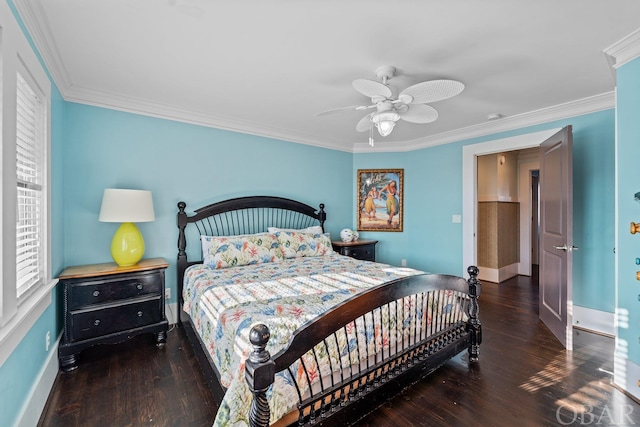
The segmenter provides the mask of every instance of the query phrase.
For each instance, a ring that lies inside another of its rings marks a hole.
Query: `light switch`
[[[452,215],[452,223],[461,223],[461,215]]]

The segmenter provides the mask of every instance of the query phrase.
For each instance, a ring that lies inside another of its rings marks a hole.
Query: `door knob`
[[[565,245],[559,246],[554,246],[554,249],[566,251],[564,252],[571,252],[580,248],[572,245],[568,247],[565,243]]]
[[[631,222],[630,229],[630,233],[633,234],[640,233],[640,223],[637,223]]]

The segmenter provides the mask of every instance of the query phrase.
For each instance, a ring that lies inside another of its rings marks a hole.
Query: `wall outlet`
[[[50,331],[47,331],[45,338],[45,351],[48,352],[50,347]]]
[[[167,301],[171,299],[171,288],[165,288],[165,300],[167,300]]]
[[[401,262],[401,266],[406,267],[407,263],[406,264],[406,259],[402,259]]]

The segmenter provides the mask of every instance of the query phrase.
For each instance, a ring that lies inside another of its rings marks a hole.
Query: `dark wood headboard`
[[[183,300],[182,291],[184,272],[191,265],[201,263],[202,259],[187,261],[187,235],[186,228],[188,224],[194,224],[197,235],[220,236],[251,234],[267,231],[268,227],[300,229],[316,225],[320,225],[324,231],[326,216],[324,209],[324,204],[320,204],[318,209],[297,201],[285,198],[268,196],[251,196],[231,199],[215,203],[195,210],[193,215],[188,215],[185,210],[186,202],[178,202],[177,226],[179,230],[177,264],[177,280],[179,311],[182,312]],[[190,242],[190,248],[200,247],[201,243],[198,237]]]

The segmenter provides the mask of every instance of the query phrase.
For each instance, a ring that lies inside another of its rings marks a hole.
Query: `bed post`
[[[481,284],[477,277],[479,273],[478,267],[474,266],[470,266],[467,270],[469,277],[468,281],[470,299],[469,310],[469,318],[468,329],[471,334],[470,344],[468,350],[470,362],[476,362],[479,358],[479,347],[482,341],[482,337],[481,324],[479,318],[479,311],[478,298],[481,292]]]
[[[253,352],[251,352],[245,363],[245,377],[250,389],[254,396],[251,405],[249,416],[249,422],[251,427],[268,427],[270,419],[270,410],[266,396],[266,392],[273,383],[275,375],[275,364],[266,348],[267,343],[270,337],[270,332],[267,326],[263,324],[259,324],[252,327],[249,334],[249,339],[253,347]]]
[[[176,284],[177,288],[177,293],[179,305],[178,306],[180,310],[183,304],[182,298],[182,289],[184,277],[184,273],[187,266],[186,243],[185,230],[187,223],[187,215],[185,211],[186,203],[181,201],[177,205],[179,209],[177,216],[177,225],[179,229],[179,233],[177,245],[178,246],[177,265],[177,280]],[[182,320],[180,315],[177,315],[179,324]]]

